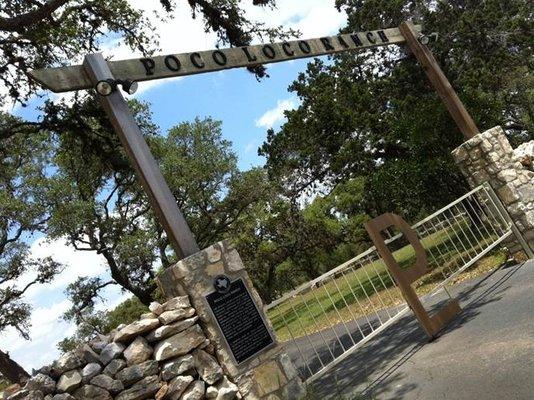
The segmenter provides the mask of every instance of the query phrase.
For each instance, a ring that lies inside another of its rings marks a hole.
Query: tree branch
[[[69,2],[69,0],[50,0],[50,1],[42,5],[42,7],[24,14],[22,14],[12,18],[0,18],[0,30],[6,31],[17,32],[21,31],[28,26],[32,25],[46,18],[51,17],[52,13],[65,4]]]

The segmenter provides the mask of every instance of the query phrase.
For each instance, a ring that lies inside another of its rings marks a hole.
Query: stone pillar
[[[512,220],[525,239],[531,249],[534,249],[534,172],[520,162],[514,154],[513,150],[501,127],[497,126],[473,137],[462,144],[452,152],[453,157],[470,184],[473,188],[485,182],[489,183],[507,210]],[[508,246],[513,255],[523,248],[517,241]]]
[[[257,399],[277,400],[282,399],[299,399],[305,396],[306,390],[295,368],[288,355],[282,352],[281,346],[276,342],[274,331],[270,322],[263,310],[263,302],[254,288],[237,251],[227,240],[215,244],[199,252],[180,261],[175,265],[165,270],[158,278],[159,286],[167,297],[173,297],[185,294],[189,295],[192,305],[196,309],[206,336],[214,347],[215,353],[224,371],[238,386],[243,398],[252,400]],[[264,319],[268,329],[274,339],[274,344],[247,360],[239,364],[235,360],[212,311],[209,306],[206,298],[207,294],[214,292],[214,279],[220,276],[227,276],[233,282],[239,279],[243,281],[260,313]]]

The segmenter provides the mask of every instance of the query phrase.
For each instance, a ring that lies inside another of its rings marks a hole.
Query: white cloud
[[[76,328],[74,324],[63,320],[62,316],[72,303],[65,298],[64,291],[67,285],[72,282],[79,276],[100,276],[107,273],[107,266],[103,257],[92,252],[77,251],[71,247],[66,245],[65,240],[59,239],[50,241],[43,237],[35,240],[30,247],[31,258],[51,256],[55,260],[64,264],[65,268],[50,284],[33,286],[27,293],[25,300],[31,305],[33,310],[31,318],[30,340],[26,341],[13,329],[8,329],[0,335],[0,348],[5,351],[9,351],[11,356],[27,369],[37,368],[50,362],[57,358],[59,354],[55,344],[65,337],[73,334]],[[122,293],[118,287],[107,287],[103,293],[104,302],[97,306],[100,310],[113,308],[130,295]],[[18,284],[22,285],[31,280],[35,273],[29,273],[19,280]]]
[[[257,147],[257,141],[258,140],[254,139],[253,140],[246,144],[244,151],[246,155],[247,154],[248,154],[255,150]]]
[[[62,314],[69,308],[70,302],[66,299],[46,307],[38,307],[34,306],[31,322],[32,326],[30,330],[31,341],[24,340],[14,329],[9,329],[0,336],[2,350],[9,352],[11,357],[28,370],[32,368],[37,368],[50,362],[58,357],[59,353],[55,344],[66,336],[70,335],[74,332],[75,326],[61,319]]]
[[[45,236],[34,241],[30,248],[30,253],[33,258],[40,258],[51,257],[57,262],[61,263],[65,266],[64,270],[49,284],[45,285],[36,285],[29,290],[27,296],[33,299],[52,291],[60,289],[63,290],[69,284],[76,280],[77,277],[94,277],[104,274],[107,270],[107,265],[103,256],[97,254],[93,251],[78,251],[66,244],[64,239],[48,240]]]
[[[285,119],[284,112],[286,110],[291,110],[296,108],[298,103],[293,99],[287,99],[285,100],[278,100],[276,107],[267,111],[259,118],[255,121],[255,125],[258,127],[267,129],[271,128]]]
[[[286,0],[277,0],[275,9],[263,8],[252,5],[250,1],[243,4],[249,18],[264,22],[270,26],[276,26],[280,25],[286,28],[291,28],[299,30],[303,38],[312,38],[336,33],[343,25],[346,21],[346,14],[337,12],[334,0],[308,0],[304,1]]]

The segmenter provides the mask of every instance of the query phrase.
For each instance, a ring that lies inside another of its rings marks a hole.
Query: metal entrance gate
[[[286,342],[286,351],[292,358],[304,379],[310,383],[388,327],[409,311],[400,291],[374,246],[373,247],[315,279],[302,285],[266,306],[266,310],[280,342]],[[490,186],[485,184],[476,188],[413,226],[428,255],[429,272],[413,284],[423,301],[443,289],[447,292],[446,285],[513,234],[528,249],[521,236]],[[404,241],[402,235],[393,232],[387,242],[401,268],[410,266],[415,260],[413,248]]]

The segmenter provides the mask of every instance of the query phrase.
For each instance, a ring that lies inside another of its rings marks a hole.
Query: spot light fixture
[[[431,41],[436,42],[438,38],[438,34],[437,32],[433,32],[433,33],[427,35],[421,34],[418,39],[420,43],[424,45],[428,45]]]
[[[110,79],[104,79],[97,83],[95,88],[98,94],[104,96],[108,96],[116,90],[118,85],[122,86],[123,91],[131,95],[137,91],[138,87],[138,83],[134,81],[129,79],[124,80],[116,79],[118,80]]]

